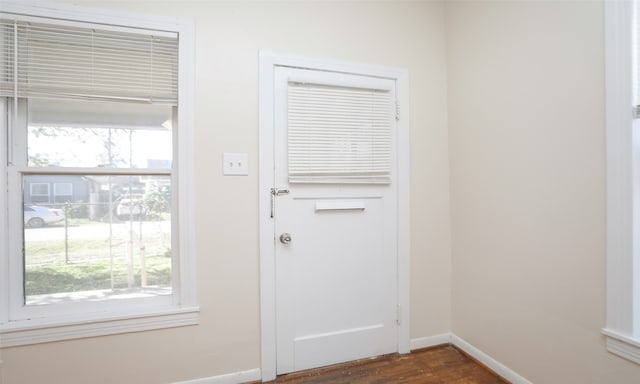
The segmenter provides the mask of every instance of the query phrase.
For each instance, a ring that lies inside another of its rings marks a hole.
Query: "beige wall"
[[[66,2],[143,13],[178,16],[195,20],[197,41],[196,64],[197,68],[196,141],[198,292],[202,309],[201,324],[197,326],[12,348],[2,350],[4,384],[41,383],[159,383],[207,377],[260,367],[258,209],[258,49],[311,56],[408,68],[410,74],[412,161],[411,183],[412,197],[412,231],[411,338],[418,338],[447,332],[451,329],[448,149],[445,61],[444,7],[439,3],[359,2],[350,3],[304,2],[278,3],[267,2],[159,1],[85,1]],[[251,174],[247,177],[222,177],[221,172],[222,152],[249,152]]]
[[[603,4],[599,2],[449,2],[446,8],[451,183],[453,276],[453,332],[535,383],[615,383],[640,383],[640,367],[607,353],[600,330],[605,324],[605,173]]]
[[[260,367],[257,178],[258,134],[258,49],[266,49],[309,56],[404,67],[409,69],[411,94],[412,187],[412,339],[452,331],[534,383],[637,383],[640,367],[607,353],[600,332],[605,317],[605,208],[603,3],[599,2],[460,2],[436,3],[365,2],[337,3],[300,1],[291,3],[178,1],[83,1],[69,2],[137,12],[186,17],[196,21],[197,53],[196,151],[199,293],[203,316],[199,326],[6,349],[2,351],[4,383],[158,383],[218,375]],[[221,177],[221,153],[226,151],[250,153],[250,177]]]

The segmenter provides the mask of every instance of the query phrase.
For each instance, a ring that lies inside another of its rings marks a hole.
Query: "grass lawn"
[[[124,258],[128,255],[129,247],[133,247],[135,254],[139,252],[140,244],[136,242],[130,242],[122,238],[114,238],[110,245],[107,239],[70,239],[67,243],[67,257],[65,255],[65,243],[61,240],[37,241],[25,242],[25,258],[27,266],[32,266],[48,264],[55,264],[66,263],[67,258],[70,263],[80,263],[88,261],[105,260],[109,260],[112,256],[116,258]],[[170,240],[158,236],[146,238],[144,244],[146,255],[164,255],[170,252]]]
[[[27,267],[25,273],[25,292],[27,296],[54,293],[117,288],[127,288],[129,264],[123,260],[116,260],[113,265],[114,286],[111,285],[111,263],[107,259],[94,262],[77,264],[69,264]],[[171,257],[156,256],[146,258],[147,285],[169,285],[171,281]],[[135,260],[133,268],[133,274],[135,281],[135,286],[140,286],[141,267],[139,261]]]
[[[94,223],[86,222],[70,227],[68,231],[52,226],[25,231],[24,253],[25,257],[25,296],[95,290],[129,288],[130,280],[134,281],[131,287],[140,287],[142,270],[141,259],[145,258],[146,286],[168,286],[171,282],[171,236],[163,223],[145,222],[134,226],[123,224],[110,226],[103,223]]]

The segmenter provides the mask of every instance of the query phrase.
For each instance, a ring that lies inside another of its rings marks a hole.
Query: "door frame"
[[[261,340],[261,373],[263,382],[276,379],[276,320],[275,230],[274,221],[270,216],[270,207],[271,201],[270,190],[273,186],[274,173],[274,75],[276,67],[281,66],[384,78],[395,80],[398,104],[397,139],[397,204],[398,306],[398,353],[410,353],[410,173],[409,97],[408,80],[408,71],[404,69],[349,62],[320,59],[311,59],[300,56],[284,55],[266,51],[260,51],[259,58],[259,198],[260,266]]]

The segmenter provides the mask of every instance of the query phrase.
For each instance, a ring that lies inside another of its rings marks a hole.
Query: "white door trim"
[[[410,168],[409,107],[408,72],[404,69],[367,65],[358,63],[304,58],[299,56],[281,55],[271,52],[260,51],[259,72],[259,170],[260,273],[262,380],[267,381],[276,379],[276,331],[275,254],[274,222],[270,217],[270,198],[269,189],[274,186],[274,72],[276,66],[283,66],[370,76],[396,80],[397,97],[399,105],[398,110],[400,118],[397,125],[398,133],[397,147],[398,191],[398,235],[398,299],[399,307],[398,352],[403,353],[410,353],[410,313],[409,309],[410,299],[410,197],[409,182]]]

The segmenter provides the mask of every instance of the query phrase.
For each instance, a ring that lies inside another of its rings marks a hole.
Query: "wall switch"
[[[248,153],[223,153],[223,175],[249,175],[248,160]]]

